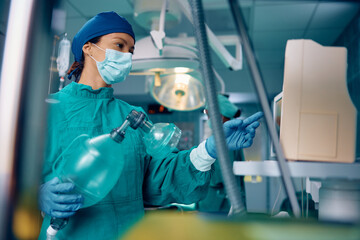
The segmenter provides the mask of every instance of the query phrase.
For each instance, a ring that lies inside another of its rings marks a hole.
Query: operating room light
[[[175,74],[175,84],[179,84],[188,85],[189,83],[190,77],[192,76],[185,74]]]
[[[150,93],[157,102],[170,109],[180,111],[191,111],[203,107],[205,103],[205,97],[201,79],[201,75],[197,70],[199,66],[199,62],[196,52],[186,48],[181,45],[165,45],[161,54],[157,48],[154,45],[150,37],[146,37],[137,41],[133,58],[133,65],[131,75],[153,75],[154,77],[150,86]]]
[[[182,45],[165,45],[161,55],[159,51],[154,44],[150,36],[139,40],[136,42],[134,54],[132,58],[132,62],[133,64],[131,72],[132,75],[154,75],[158,73],[162,75],[166,74],[179,73],[188,73],[193,71],[199,67],[199,62],[198,58],[197,53],[189,49],[184,48]]]
[[[193,23],[191,8],[188,1],[176,0],[172,1],[164,0],[156,0],[152,1],[140,0],[131,0],[134,5],[134,19],[140,26],[150,30],[150,36],[137,41],[133,57],[133,66],[130,75],[149,75],[154,77],[150,86],[150,91],[155,100],[166,107],[170,109],[181,111],[188,111],[197,109],[203,107],[205,103],[201,76],[196,77],[191,75],[199,70],[199,60],[197,54],[199,50],[190,45],[176,39],[167,37],[165,31],[165,24],[173,26],[181,21],[182,12],[191,23]],[[236,59],[232,56],[207,25],[205,24],[207,33],[209,37],[210,46],[228,68],[236,71],[242,69],[242,49],[240,44],[236,44]],[[188,74],[192,76],[189,80],[188,84],[170,83],[177,80],[176,74]],[[224,82],[213,68],[215,74],[221,85],[221,92],[225,92]],[[164,99],[166,95],[170,99]],[[238,37],[235,42],[238,43]],[[172,90],[169,86],[173,86]],[[162,89],[166,89],[167,93]]]
[[[186,94],[189,86],[189,82],[190,76],[185,74],[175,74],[175,86],[174,91],[175,89],[175,94],[177,97],[179,102],[180,101],[182,100],[180,98]]]
[[[191,111],[197,109],[205,105],[205,99],[203,85],[200,79],[201,78],[195,74],[201,75],[197,71],[190,74],[177,73],[161,76],[161,86],[156,86],[154,81],[151,89],[151,93],[155,100],[161,104],[171,109],[181,111]]]

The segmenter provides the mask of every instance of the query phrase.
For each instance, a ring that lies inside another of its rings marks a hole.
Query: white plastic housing
[[[350,98],[347,87],[346,75],[347,67],[347,50],[343,47],[325,47],[311,40],[289,40],[286,47],[281,121],[280,132],[280,139],[284,149],[285,157],[290,160],[341,162],[351,163],[355,161],[356,133],[356,120],[357,112]]]

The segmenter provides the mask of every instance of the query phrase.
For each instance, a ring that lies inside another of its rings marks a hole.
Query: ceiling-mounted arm
[[[167,0],[164,0],[161,11],[159,22],[159,31],[161,32],[165,32],[165,20],[166,16],[167,4]]]
[[[155,45],[159,51],[160,56],[162,55],[163,45],[164,47],[165,31],[165,23],[167,4],[167,0],[164,0],[163,3],[160,15],[159,24],[159,29],[158,31],[154,30],[151,31],[150,34]]]
[[[223,79],[218,73],[213,66],[212,69],[214,73],[215,77],[216,77],[220,84],[220,92],[221,94],[225,94],[225,84]]]
[[[220,41],[208,26],[205,24],[206,29],[209,40],[210,45],[211,47],[219,57],[224,64],[225,66],[234,71],[241,70],[243,66],[242,51],[242,47],[240,43],[236,47],[236,58],[233,57]],[[182,0],[175,0],[183,12],[184,14],[193,25],[193,18],[192,18],[190,6],[187,0],[186,1]]]

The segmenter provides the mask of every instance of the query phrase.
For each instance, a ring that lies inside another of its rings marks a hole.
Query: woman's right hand
[[[76,186],[72,183],[61,183],[59,179],[56,177],[51,180],[41,185],[39,191],[39,207],[41,211],[48,215],[52,217],[59,218],[67,218],[75,214],[76,211],[80,209],[83,203],[83,197],[78,194],[69,194]]]

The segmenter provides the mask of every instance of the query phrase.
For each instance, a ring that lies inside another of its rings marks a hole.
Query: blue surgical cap
[[[110,12],[103,12],[98,14],[92,18],[87,22],[85,24],[79,31],[75,36],[72,43],[72,51],[75,57],[75,61],[80,62],[82,59],[82,48],[86,42],[96,37],[112,33],[126,33],[130,35],[135,41],[135,35],[131,26],[127,20],[123,17],[112,11]]]

